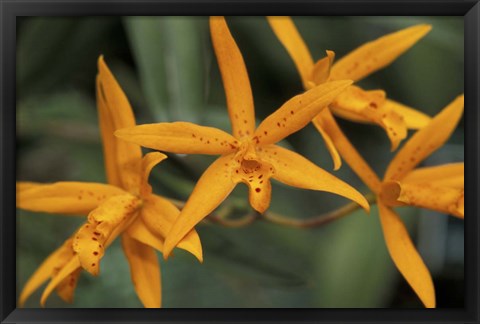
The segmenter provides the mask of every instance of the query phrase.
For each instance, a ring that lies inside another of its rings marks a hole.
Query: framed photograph
[[[478,174],[479,4],[475,1],[391,1],[224,2],[124,1],[52,1],[1,2],[1,148],[2,152],[1,285],[1,323],[64,322],[300,322],[478,322]]]

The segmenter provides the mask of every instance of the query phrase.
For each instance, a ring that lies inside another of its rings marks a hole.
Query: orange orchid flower
[[[228,110],[234,134],[230,135],[219,129],[184,122],[162,123],[142,125],[117,131],[115,135],[123,139],[150,148],[175,153],[221,155],[203,174],[198,181],[181,214],[168,233],[164,248],[164,257],[167,257],[170,252],[190,230],[224,201],[237,184],[242,182],[249,187],[249,200],[252,207],[262,214],[269,206],[271,194],[270,178],[298,188],[326,191],[340,195],[353,200],[369,211],[368,202],[358,191],[298,154],[273,144],[304,127],[339,94],[350,85],[351,81],[337,81],[327,82],[289,100],[256,127],[255,123],[253,99],[249,79],[243,59],[223,17],[210,17],[211,34],[226,94]]]
[[[147,180],[153,167],[167,157],[159,152],[150,153],[142,157],[141,149],[137,145],[116,139],[113,134],[116,129],[135,126],[135,120],[128,100],[101,56],[98,61],[99,72],[97,76],[97,101],[108,184],[81,182],[59,182],[51,184],[43,184],[28,182],[17,182],[17,207],[26,210],[68,215],[88,215],[86,222],[41,264],[25,285],[19,299],[19,305],[23,305],[27,298],[46,281],[51,278],[41,298],[42,307],[54,288],[63,301],[72,302],[75,288],[82,268],[93,275],[98,275],[100,270],[100,262],[108,246],[121,234],[122,246],[130,266],[132,280],[137,294],[145,307],[161,307],[161,287],[160,266],[155,250],[162,251],[166,234],[179,215],[179,210],[168,200],[152,193],[152,189]],[[190,252],[202,262],[202,250],[198,234],[192,229],[177,246]]]

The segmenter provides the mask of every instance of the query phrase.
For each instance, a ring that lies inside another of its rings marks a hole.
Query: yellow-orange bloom
[[[461,95],[434,117],[428,125],[415,133],[404,145],[392,160],[389,165],[382,180],[373,172],[369,166],[352,146],[348,156],[349,164],[356,165],[354,169],[357,173],[377,196],[377,203],[383,231],[388,250],[396,266],[419,297],[426,307],[435,307],[435,295],[433,283],[429,272],[410,238],[406,228],[399,216],[392,208],[402,206],[413,206],[434,210],[463,219],[464,215],[464,163],[455,163],[432,167],[414,168],[445,143],[453,132],[463,113],[464,96]]]
[[[254,108],[249,79],[242,56],[233,38],[223,17],[211,17],[210,27],[213,44],[222,76],[233,133],[232,135],[218,129],[183,122],[148,124],[117,131],[114,135],[149,148],[176,153],[221,155],[201,176],[180,215],[167,236],[164,252],[165,257],[194,226],[215,209],[241,181],[249,187],[249,200],[252,207],[262,214],[270,204],[271,189],[270,178],[300,188],[325,191],[344,196],[358,203],[365,209],[369,209],[368,202],[359,192],[298,154],[274,144],[289,135],[301,129],[339,94],[350,85],[352,81],[337,81],[327,82],[288,101],[255,128]]]
[[[153,167],[167,157],[163,153],[156,152],[147,154],[142,158],[141,148],[137,145],[116,139],[113,134],[116,129],[135,126],[135,120],[128,100],[101,56],[98,62],[99,72],[97,78],[97,101],[108,184],[81,182],[59,182],[51,184],[41,184],[29,182],[17,182],[17,207],[32,211],[64,214],[69,215],[88,215],[86,222],[58,249],[49,256],[28,280],[20,296],[19,305],[23,305],[26,299],[47,280],[51,278],[41,298],[42,306],[54,288],[62,299],[71,303],[81,267],[93,275],[98,275],[100,263],[106,249],[121,233],[122,237],[122,246],[130,266],[132,281],[139,298],[145,307],[161,307],[161,283],[159,262],[155,250],[162,251],[165,237],[171,226],[181,212],[165,198],[153,194],[147,179]],[[191,252],[202,262],[202,251],[198,234],[192,229],[177,246]]]
[[[350,79],[356,82],[391,63],[431,30],[431,25],[419,25],[407,28],[384,36],[360,46],[334,63],[335,54],[332,50],[325,53],[328,55],[315,63],[306,45],[290,17],[268,17],[268,21],[274,32],[284,46],[294,62],[302,80],[305,89],[311,89],[328,81],[344,79]],[[396,149],[401,141],[407,136],[407,128],[418,129],[428,124],[430,117],[416,110],[386,98],[384,90],[373,90],[367,91],[357,86],[352,86],[343,92],[329,105],[329,109],[337,116],[357,122],[377,124],[385,130],[391,142],[392,151]],[[333,159],[335,170],[341,166],[341,160],[338,151],[343,155],[345,150],[339,147],[343,143],[335,143],[332,138],[339,138],[338,129],[331,125],[331,121],[328,117],[328,111],[325,110],[313,119],[313,123],[322,136]]]

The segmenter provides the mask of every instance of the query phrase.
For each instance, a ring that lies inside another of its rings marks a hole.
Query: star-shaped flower
[[[165,242],[164,254],[165,258],[176,244],[200,221],[215,209],[241,181],[249,187],[249,200],[252,207],[260,213],[264,212],[270,204],[271,190],[270,178],[298,188],[326,191],[347,197],[368,210],[369,206],[365,198],[353,188],[298,154],[274,144],[289,135],[301,129],[339,94],[350,85],[351,81],[335,81],[326,83],[291,99],[269,116],[255,129],[255,123],[253,99],[248,76],[242,56],[233,38],[223,17],[211,17],[210,22],[211,34],[225,89],[228,109],[233,131],[233,136],[215,128],[201,126],[184,122],[149,124],[121,130],[114,133],[121,138],[151,148],[174,153],[221,155],[201,176],[177,220],[170,231]]]
[[[412,46],[432,28],[428,25],[419,25],[407,28],[387,35],[363,45],[343,57],[334,64],[334,51],[327,51],[327,56],[314,63],[312,56],[290,17],[268,17],[268,21],[277,37],[287,50],[293,60],[300,75],[305,89],[311,89],[328,81],[344,79],[350,79],[356,82],[376,71],[388,65]],[[385,130],[391,142],[392,151],[396,149],[401,141],[407,136],[407,128],[418,129],[428,124],[430,117],[416,110],[386,98],[384,90],[376,90],[366,91],[357,86],[351,86],[343,92],[329,105],[329,109],[336,115],[356,122],[377,124]],[[321,134],[333,158],[335,170],[341,166],[341,160],[337,148],[343,154],[342,148],[337,147],[343,143],[333,143],[332,138],[332,126],[327,126],[331,120],[326,116],[330,113],[326,108],[312,120],[315,126]]]
[[[374,173],[365,161],[356,151],[352,151],[351,159],[358,166],[359,176],[363,179],[373,179],[366,183],[377,196],[377,203],[383,231],[388,250],[396,266],[419,297],[426,307],[435,307],[435,295],[433,283],[429,272],[410,238],[406,228],[399,216],[392,208],[402,206],[414,206],[434,210],[464,219],[464,163],[455,163],[432,167],[414,168],[445,143],[453,132],[463,113],[464,96],[461,95],[434,117],[428,125],[415,133],[398,152],[389,165],[382,180]]]
[[[98,275],[100,262],[108,246],[121,234],[123,249],[130,265],[131,275],[136,292],[145,307],[161,307],[161,283],[159,263],[155,250],[162,251],[165,236],[180,213],[176,207],[166,199],[152,193],[152,189],[148,182],[149,174],[154,166],[166,158],[164,154],[157,152],[147,154],[142,158],[140,146],[116,139],[112,133],[119,128],[135,126],[135,120],[129,102],[119,85],[101,57],[98,62],[99,72],[97,76],[97,101],[108,184],[81,182],[59,182],[51,184],[41,184],[29,182],[17,182],[17,207],[31,211],[75,215],[88,215],[86,222],[58,249],[49,256],[28,280],[20,296],[19,305],[23,304],[27,298],[47,280],[51,278],[41,298],[42,306],[55,287],[60,297],[71,303],[81,268],[94,275]],[[198,235],[193,229],[183,239],[178,246],[190,252],[202,262],[202,250]]]

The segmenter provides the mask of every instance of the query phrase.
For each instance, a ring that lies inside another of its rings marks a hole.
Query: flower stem
[[[281,225],[286,226],[300,228],[319,227],[327,224],[333,221],[341,218],[350,214],[361,207],[356,203],[353,202],[334,210],[305,220],[293,219],[279,214],[274,212],[266,212],[260,219]],[[375,203],[376,199],[375,194],[367,194],[365,196],[368,202],[371,204]]]
[[[257,220],[262,220],[284,226],[300,228],[320,227],[350,214],[361,207],[356,203],[352,202],[332,211],[305,220],[293,219],[271,211],[266,212],[262,215],[256,212],[250,212],[239,218],[228,218],[229,212],[233,210],[232,207],[226,206],[215,213],[212,213],[205,218],[203,222],[210,223],[215,223],[227,227],[243,227],[248,225]],[[370,204],[374,204],[376,200],[376,197],[372,192],[364,196]],[[184,206],[185,202],[173,199],[169,199],[173,204],[180,208]]]

